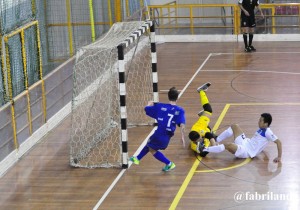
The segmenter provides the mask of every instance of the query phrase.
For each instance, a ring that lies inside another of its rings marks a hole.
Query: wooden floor
[[[281,165],[271,162],[277,156],[276,144],[270,143],[262,154],[251,160],[237,159],[227,151],[217,154],[210,154],[205,158],[196,157],[189,148],[182,148],[179,129],[164,154],[176,163],[176,169],[167,173],[161,171],[163,165],[149,154],[141,161],[140,165],[131,165],[128,170],[112,169],[81,169],[69,167],[69,149],[68,144],[70,128],[70,119],[66,119],[62,124],[50,133],[0,179],[0,210],[82,210],[89,209],[118,210],[137,210],[144,209],[155,210],[176,209],[180,210],[241,209],[295,210],[300,208],[300,163],[299,159],[300,145],[300,42],[256,42],[257,53],[244,53],[242,43],[166,43],[158,45],[159,88],[161,101],[166,101],[166,92],[170,87],[175,86],[182,91],[178,104],[185,108],[187,119],[187,136],[190,128],[197,118],[197,113],[201,108],[196,88],[209,80],[212,84],[207,93],[214,111],[211,124],[218,134],[233,123],[238,123],[249,137],[256,131],[259,115],[264,112],[270,112],[273,116],[272,130],[283,142],[283,155]],[[129,155],[133,155],[153,128],[136,128],[129,133]],[[113,184],[114,180],[119,180]]]

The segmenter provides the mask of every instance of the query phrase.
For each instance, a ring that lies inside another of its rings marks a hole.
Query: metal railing
[[[161,5],[150,5],[149,7],[151,19],[155,20],[157,30],[159,34],[201,34],[205,33],[210,34],[240,34],[240,7],[236,4],[178,4],[174,1],[167,4]],[[279,33],[287,33],[282,30],[280,32],[276,29],[298,29],[296,30],[288,30],[288,32],[295,33],[300,33],[300,3],[282,3],[278,4],[260,4],[264,14],[265,18],[262,18],[258,15],[256,16],[257,20],[257,29],[263,29],[264,33],[270,33],[274,34]]]

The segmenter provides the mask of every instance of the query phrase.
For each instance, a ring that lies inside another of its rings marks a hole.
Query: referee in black
[[[262,17],[264,18],[263,12],[259,6],[259,0],[238,0],[238,4],[241,10],[241,29],[243,34],[243,38],[245,46],[245,52],[247,52],[256,51],[256,50],[252,45],[253,36],[255,27],[256,27],[255,14],[254,12],[255,8],[255,7],[259,10]],[[247,38],[247,34],[249,34],[249,44]]]

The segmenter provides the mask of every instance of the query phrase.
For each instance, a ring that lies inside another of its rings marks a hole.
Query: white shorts
[[[238,147],[237,150],[234,155],[238,158],[248,158],[251,156],[248,153],[248,151],[246,145],[246,141],[250,140],[244,137],[246,136],[243,134],[239,136],[235,139],[235,143],[237,146]]]

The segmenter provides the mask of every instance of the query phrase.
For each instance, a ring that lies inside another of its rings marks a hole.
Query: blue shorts
[[[164,134],[158,133],[154,133],[149,139],[147,145],[148,147],[152,148],[152,149],[157,151],[158,150],[162,150],[166,149],[169,143],[172,136]]]

